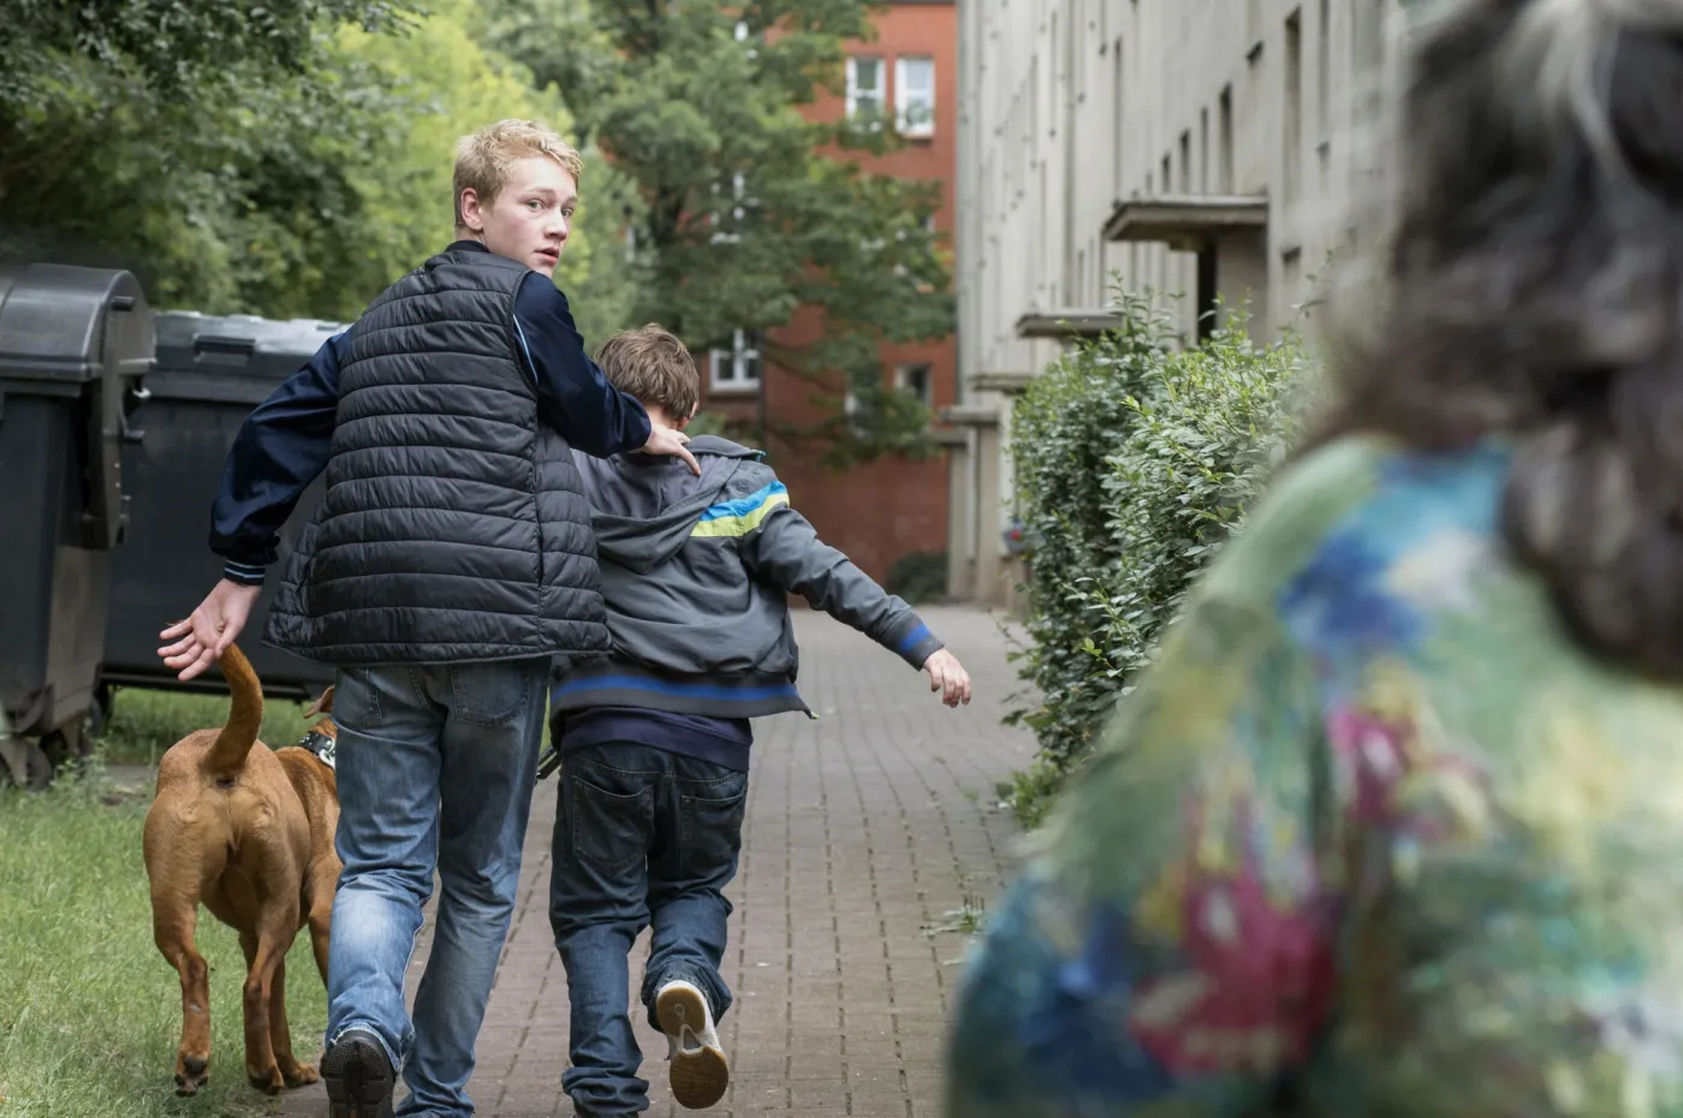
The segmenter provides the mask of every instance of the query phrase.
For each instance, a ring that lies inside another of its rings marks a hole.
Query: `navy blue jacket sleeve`
[[[587,354],[564,295],[540,272],[529,273],[516,296],[514,311],[516,326],[536,383],[542,416],[576,449],[601,459],[640,448],[647,442],[651,427],[646,411],[638,400],[615,389]]]
[[[276,561],[280,530],[306,488],[327,465],[337,409],[339,371],[348,343],[343,333],[327,340],[305,366],[286,380],[246,418],[230,450],[212,512],[211,550],[225,559],[224,577],[249,586],[263,583],[264,568]]]

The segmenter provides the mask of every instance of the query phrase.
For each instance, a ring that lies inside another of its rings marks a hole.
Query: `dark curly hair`
[[[1683,679],[1683,0],[1461,0],[1422,33],[1400,101],[1387,243],[1378,265],[1377,301],[1366,302],[1367,337],[1345,336],[1334,364],[1338,404],[1322,437],[1361,431],[1388,434],[1417,449],[1445,449],[1492,436],[1508,439],[1515,451],[1504,495],[1503,530],[1518,560],[1546,581],[1564,618],[1585,647],[1649,673]]]

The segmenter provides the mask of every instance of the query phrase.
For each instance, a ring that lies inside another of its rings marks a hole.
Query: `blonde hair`
[[[459,228],[463,223],[461,200],[464,190],[473,189],[483,206],[492,203],[506,183],[511,165],[522,159],[539,155],[548,156],[578,181],[582,178],[583,163],[579,153],[555,131],[538,121],[510,118],[484,127],[458,140],[453,178],[455,221]]]
[[[651,323],[639,328],[619,332],[605,341],[598,352],[597,361],[607,379],[617,388],[645,404],[661,407],[673,422],[688,420],[699,405],[700,381],[695,362],[680,339],[659,325]]]

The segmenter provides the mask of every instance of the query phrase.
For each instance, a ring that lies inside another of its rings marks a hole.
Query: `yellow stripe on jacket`
[[[691,532],[691,538],[743,537],[756,529],[774,509],[790,505],[787,490],[781,482],[774,481],[761,489],[744,497],[716,504],[706,510]]]

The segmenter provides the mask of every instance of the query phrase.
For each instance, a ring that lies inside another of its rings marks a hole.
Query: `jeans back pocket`
[[[573,774],[569,779],[567,809],[573,850],[581,861],[604,871],[619,872],[637,864],[646,857],[653,834],[654,812],[654,790],[649,785],[630,793],[611,792]]]
[[[349,666],[336,669],[332,713],[336,725],[354,732],[372,733],[382,727],[383,713],[380,692],[382,685],[391,686],[392,681],[381,676],[408,670],[404,668],[376,668],[357,666]]]
[[[747,773],[738,773],[724,779],[705,783],[685,780],[679,781],[680,806],[682,830],[678,862],[684,872],[706,878],[725,871],[733,873],[740,850],[747,789]]]
[[[464,723],[483,728],[496,728],[524,719],[532,704],[535,693],[541,695],[541,687],[534,675],[547,669],[530,661],[507,661],[501,662],[454,664],[447,667],[453,707],[451,714]]]

